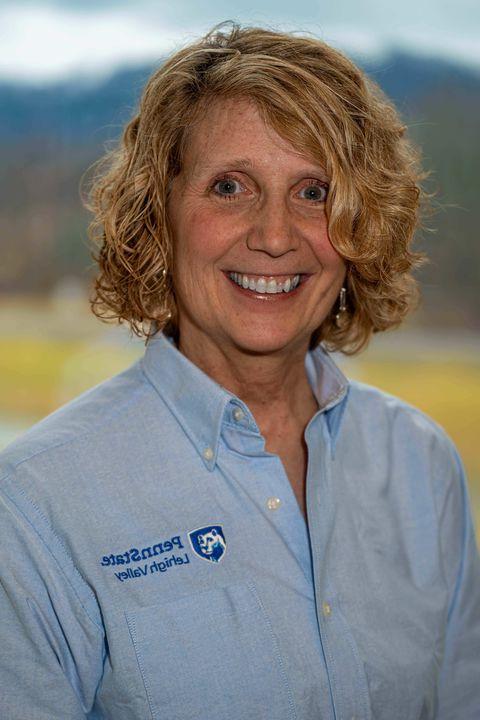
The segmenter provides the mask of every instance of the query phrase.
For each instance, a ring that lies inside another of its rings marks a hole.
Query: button
[[[243,410],[239,407],[236,407],[233,412],[233,416],[235,420],[239,422],[240,421],[244,418],[245,414]]]
[[[323,614],[327,617],[331,615],[332,610],[330,604],[326,602],[323,602],[322,607]]]
[[[276,510],[280,507],[281,503],[281,500],[277,497],[269,497],[267,501],[267,508],[270,510]]]
[[[203,455],[203,456],[205,460],[210,460],[212,459],[214,454],[212,448],[210,447],[208,447],[204,450]]]

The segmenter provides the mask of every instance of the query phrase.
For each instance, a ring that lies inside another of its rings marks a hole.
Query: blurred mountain
[[[116,136],[133,111],[141,94],[142,89],[154,67],[132,70],[120,70],[101,84],[81,82],[77,84],[70,82],[42,88],[0,83],[0,123],[1,143],[17,144],[34,139],[45,139],[48,143],[55,142],[62,146],[75,146],[79,144],[100,147],[105,140]]]
[[[89,217],[80,202],[79,185],[81,175],[120,135],[125,124],[134,113],[143,88],[154,67],[120,70],[104,82],[72,82],[42,89],[22,85],[0,84],[0,241],[2,256],[0,267],[0,293],[50,293],[60,278],[71,276],[79,279],[87,285],[92,273],[86,229]],[[419,272],[425,301],[416,317],[420,324],[459,325],[471,329],[479,329],[478,296],[480,265],[480,244],[478,240],[480,221],[479,185],[480,149],[478,138],[478,118],[480,114],[480,73],[442,60],[421,58],[396,52],[380,62],[363,66],[397,105],[413,137],[422,147],[425,166],[433,172],[426,186],[437,193],[435,201],[438,211],[428,224],[437,230],[419,235],[416,245],[427,251],[432,262]]]

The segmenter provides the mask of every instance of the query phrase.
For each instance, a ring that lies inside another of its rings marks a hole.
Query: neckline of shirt
[[[223,423],[233,410],[232,406],[241,408],[243,415],[241,426],[260,435],[260,431],[250,410],[242,400],[216,382],[178,350],[173,339],[160,332],[149,339],[141,364],[145,375],[193,443],[207,468],[213,470],[216,463],[220,436]],[[320,414],[325,414],[327,427],[333,451],[349,389],[349,381],[321,345],[306,354],[305,366],[309,383],[320,408],[308,425]]]

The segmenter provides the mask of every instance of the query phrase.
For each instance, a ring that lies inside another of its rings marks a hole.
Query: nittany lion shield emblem
[[[218,562],[222,559],[226,549],[226,543],[221,524],[220,525],[207,526],[188,533],[189,540],[193,550],[198,556],[207,561]]]

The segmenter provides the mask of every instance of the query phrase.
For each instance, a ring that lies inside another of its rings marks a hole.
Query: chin
[[[261,355],[272,354],[284,351],[289,348],[293,350],[299,347],[308,346],[311,334],[307,334],[293,331],[287,332],[285,328],[278,329],[263,329],[262,331],[253,329],[241,331],[234,333],[230,330],[230,341],[240,350],[249,354],[256,354]]]

